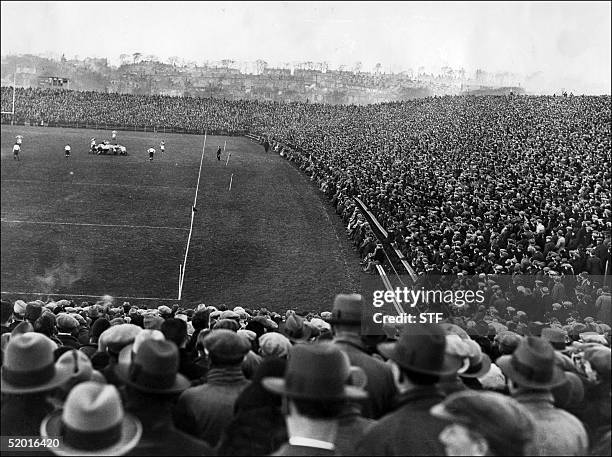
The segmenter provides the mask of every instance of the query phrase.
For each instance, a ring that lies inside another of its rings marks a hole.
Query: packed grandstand
[[[280,315],[272,310],[195,303],[188,308],[162,306],[143,309],[105,297],[91,303],[60,300],[2,302],[2,435],[63,437],[63,452],[113,454],[264,455],[303,448],[345,455],[438,455],[452,452],[453,436],[465,428],[472,455],[610,455],[610,297],[611,177],[610,96],[515,96],[441,97],[366,106],[336,106],[27,89],[16,90],[15,115],[2,114],[2,122],[56,123],[181,129],[255,135],[308,175],[333,204],[368,272],[384,259],[376,257],[377,246],[398,251],[425,285],[446,289],[480,290],[486,299],[479,306],[430,305],[444,314],[445,323],[385,329],[381,335],[366,335],[361,326],[363,299],[357,295],[339,295],[326,312]],[[76,420],[89,398],[105,395],[108,411],[82,423]],[[363,201],[388,234],[385,240],[355,200]],[[12,88],[2,88],[2,109],[11,104]],[[300,425],[312,435],[294,440]]]

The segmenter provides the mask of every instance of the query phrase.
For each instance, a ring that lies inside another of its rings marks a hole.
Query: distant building
[[[60,77],[50,76],[38,76],[37,79],[37,84],[39,88],[46,88],[65,89],[69,89],[69,79]]]

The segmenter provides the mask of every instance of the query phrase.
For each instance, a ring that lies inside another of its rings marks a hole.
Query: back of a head
[[[168,318],[162,323],[161,327],[161,331],[164,335],[166,339],[175,343],[179,349],[186,341],[187,337],[187,324],[183,320],[175,318]]]

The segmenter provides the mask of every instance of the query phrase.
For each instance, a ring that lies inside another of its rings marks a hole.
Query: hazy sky
[[[419,69],[420,65],[432,70],[445,65],[470,71],[480,68],[490,71],[506,71],[524,74],[540,73],[534,84],[570,87],[581,93],[610,93],[611,39],[610,2],[510,2],[504,3],[460,2],[454,3],[432,2],[184,2],[1,2],[1,53],[52,53],[83,57],[88,56],[107,57],[115,64],[122,53],[153,54],[163,59],[173,55],[198,62],[228,58],[238,60],[253,60],[261,58],[271,63],[290,61],[328,61],[332,67],[342,64],[353,66],[356,61],[362,61],[364,70],[370,70],[379,61],[385,70]]]

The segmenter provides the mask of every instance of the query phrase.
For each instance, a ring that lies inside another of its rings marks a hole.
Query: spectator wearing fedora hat
[[[361,455],[442,455],[444,450],[438,438],[446,423],[430,415],[429,409],[443,400],[444,396],[437,384],[442,377],[454,375],[462,365],[461,359],[447,353],[446,348],[447,343],[444,330],[438,324],[412,324],[404,327],[398,341],[394,343],[382,343],[378,346],[381,354],[390,360],[400,395],[395,410],[380,419],[369,431],[357,447]]]
[[[527,408],[534,418],[534,427],[535,435],[532,448],[529,452],[538,455],[584,455],[588,449],[588,439],[586,431],[583,425],[575,416],[554,406],[554,399],[552,389],[565,383],[566,378],[561,368],[557,365],[553,348],[549,342],[541,338],[529,336],[522,340],[513,354],[500,357],[497,362],[509,382],[509,389],[511,396]]]
[[[351,368],[348,357],[341,350],[328,342],[314,345],[297,345],[292,348],[284,377],[265,377],[262,381],[263,386],[270,391],[283,397],[283,407],[289,440],[273,455],[335,455],[339,429],[339,419],[348,401],[356,401],[367,397],[367,392],[353,380],[353,376],[366,380],[363,371],[357,368]],[[353,442],[357,441],[360,433],[353,429]]]
[[[234,404],[237,397],[250,383],[244,376],[241,366],[246,354],[251,350],[251,345],[247,338],[227,329],[211,330],[203,339],[202,343],[210,361],[210,368],[207,374],[206,382],[202,385],[185,390],[179,398],[176,409],[175,422],[178,428],[209,443],[213,447],[217,445],[219,439],[224,429],[232,420]]]
[[[440,435],[440,440],[446,449],[446,455],[497,456],[515,455],[520,456],[527,455],[527,446],[533,439],[532,421],[530,413],[518,402],[502,394],[491,392],[478,392],[467,390],[452,394],[442,402],[432,407],[431,414],[435,417],[452,423],[444,428]]]
[[[358,294],[340,294],[335,297],[331,316],[329,320],[334,334],[333,344],[346,353],[352,366],[360,367],[365,373],[368,380],[365,389],[368,393],[368,398],[362,402],[362,413],[364,417],[377,419],[381,417],[392,409],[397,392],[396,386],[393,380],[393,374],[389,366],[383,362],[372,357],[361,335],[362,325],[362,313],[364,305],[363,297]]]
[[[46,416],[40,425],[40,436],[49,438],[63,437],[59,446],[49,448],[55,455],[72,456],[91,456],[124,455],[136,446],[142,436],[142,425],[137,418],[124,411],[118,390],[114,386],[88,381],[74,387],[67,397],[63,410],[56,411]]]
[[[207,444],[177,429],[173,423],[172,411],[178,395],[190,386],[189,380],[178,372],[180,361],[177,347],[173,342],[162,339],[145,338],[135,349],[136,344],[125,347],[121,352],[115,370],[118,377],[125,385],[126,409],[141,421],[143,430],[142,437],[137,446],[130,451],[129,455],[211,455],[212,451]]]
[[[53,409],[47,399],[50,393],[64,384],[71,378],[71,372],[64,365],[54,362],[54,351],[57,347],[55,343],[45,336],[34,332],[30,332],[13,336],[6,347],[1,372],[1,390],[2,394],[1,415],[2,436],[39,436],[40,421]]]

